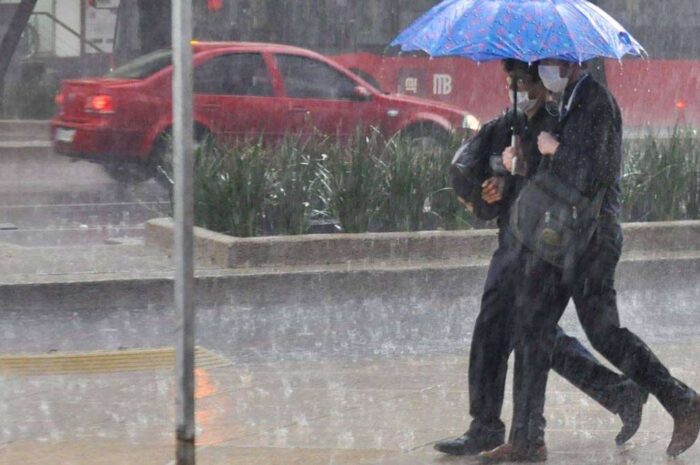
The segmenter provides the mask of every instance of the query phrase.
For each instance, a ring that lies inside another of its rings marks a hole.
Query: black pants
[[[556,346],[557,324],[571,295],[573,295],[579,319],[593,347],[628,377],[657,397],[663,406],[673,415],[687,408],[695,392],[673,377],[651,350],[638,336],[620,325],[614,282],[616,267],[622,251],[622,231],[617,219],[604,217],[575,274],[577,280],[569,286],[562,283],[560,271],[526,252],[520,260],[528,279],[518,281],[516,305],[515,340],[516,362],[514,388],[514,410],[512,440],[520,445],[538,445],[544,441],[544,402],[548,369],[554,367],[553,352]]]
[[[513,326],[515,319],[515,285],[522,275],[522,257],[520,249],[509,242],[509,238],[503,232],[499,238],[499,247],[492,256],[482,297],[480,312],[477,318],[471,345],[469,372],[470,413],[473,419],[470,430],[476,434],[503,434],[505,426],[500,417],[503,403],[508,358],[513,348]],[[616,413],[621,405],[622,385],[626,378],[606,368],[576,339],[567,335],[557,326],[551,367],[563,377],[612,412]]]

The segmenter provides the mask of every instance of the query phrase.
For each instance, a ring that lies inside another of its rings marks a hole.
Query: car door
[[[360,84],[344,73],[324,62],[313,58],[299,55],[276,53],[275,63],[282,80],[285,94],[283,107],[288,114],[287,132],[308,134],[316,130],[329,135],[346,137],[354,133],[358,126],[376,125],[380,123],[375,104],[369,94],[364,98],[359,98],[355,90]]]
[[[277,126],[272,124],[275,115],[279,113],[278,103],[275,98],[272,81],[266,62],[260,53],[227,53],[215,56],[201,63],[195,68],[194,77],[195,110],[220,139],[230,143],[241,138],[276,137]]]

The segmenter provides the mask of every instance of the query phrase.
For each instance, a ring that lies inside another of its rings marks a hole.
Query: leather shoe
[[[480,453],[477,458],[481,464],[495,464],[505,462],[543,462],[547,460],[547,450],[545,445],[523,449],[515,447],[512,443],[506,443],[490,451]]]
[[[620,431],[616,436],[615,441],[618,446],[625,443],[634,436],[640,427],[642,416],[643,407],[648,399],[648,392],[642,389],[635,383],[630,380],[622,396],[623,400],[623,404],[617,413],[622,421],[623,425]]]
[[[672,438],[667,449],[667,454],[672,457],[678,456],[692,446],[700,433],[700,396],[695,394],[688,409],[679,414],[674,415],[674,428]]]
[[[434,444],[434,449],[440,452],[451,455],[476,455],[483,451],[491,450],[504,442],[504,433],[484,434],[476,434],[468,432],[459,437],[440,441]]]

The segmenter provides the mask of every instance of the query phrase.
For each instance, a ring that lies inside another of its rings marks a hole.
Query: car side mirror
[[[372,96],[371,92],[367,88],[363,86],[357,86],[353,88],[352,95],[352,99],[356,101],[367,101],[371,100]]]

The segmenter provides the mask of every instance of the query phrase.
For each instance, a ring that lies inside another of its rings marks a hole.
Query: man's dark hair
[[[540,78],[538,72],[538,62],[528,63],[519,60],[513,59],[506,59],[502,62],[505,73],[509,73],[518,72],[523,73],[528,75],[532,78],[534,82],[539,82]]]

